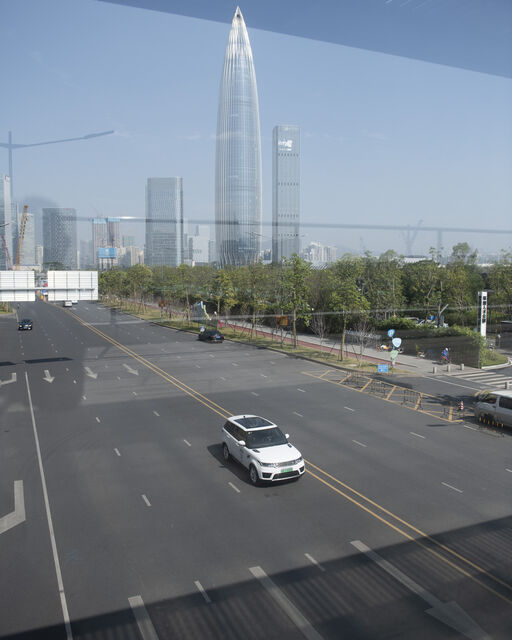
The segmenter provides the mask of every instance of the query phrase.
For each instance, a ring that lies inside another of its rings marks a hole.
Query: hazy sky
[[[216,22],[88,0],[0,0],[0,42],[3,65],[0,111],[0,142],[12,129],[14,142],[27,143],[77,136],[115,128],[114,136],[14,151],[14,198],[23,204],[27,198],[75,209],[83,217],[128,215],[144,218],[144,190],[146,177],[183,176],[185,212],[187,219],[214,219],[215,134],[219,85],[229,25]],[[251,28],[251,8],[257,0],[241,3],[253,51],[259,95],[262,141],[264,223],[271,220],[271,138],[275,124],[298,124],[301,128],[302,221],[309,223],[417,224],[446,226],[512,228],[512,79]],[[304,228],[303,244],[315,240],[350,250],[368,249],[376,253],[392,248],[405,253],[403,233]],[[486,252],[512,247],[512,235],[444,235],[446,249],[462,239]],[[424,252],[437,241],[434,233],[419,233],[413,252]],[[143,222],[126,224],[123,231],[143,241]],[[7,152],[0,148],[0,172],[8,173]],[[83,237],[90,238],[90,226],[80,226]],[[301,21],[300,1],[294,20]],[[270,226],[264,226],[262,234],[270,236]]]

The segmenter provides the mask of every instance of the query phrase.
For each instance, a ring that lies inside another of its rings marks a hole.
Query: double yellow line
[[[416,544],[461,574],[470,579],[484,589],[508,604],[512,604],[512,598],[505,596],[470,573],[471,569],[512,594],[512,589],[511,585],[490,573],[485,569],[451,548],[401,518],[306,459],[306,472],[311,476],[334,492],[347,500],[384,524],[408,540]],[[73,318],[124,353],[133,358],[141,364],[207,408],[226,420],[232,414],[221,406],[148,360],[71,312],[64,310]],[[458,565],[455,560],[459,561],[463,566]],[[413,534],[422,537],[417,539]]]

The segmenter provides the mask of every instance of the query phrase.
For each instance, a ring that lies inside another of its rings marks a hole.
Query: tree
[[[350,256],[345,256],[333,265],[328,272],[331,274],[332,288],[330,302],[331,309],[339,313],[340,317],[341,331],[341,338],[339,356],[340,361],[344,360],[345,339],[348,317],[360,315],[365,313],[369,306],[368,302],[357,283],[361,283],[364,272],[364,262],[362,258]]]
[[[308,325],[311,314],[311,309],[308,301],[310,294],[309,283],[309,279],[312,269],[311,264],[300,258],[297,254],[293,254],[290,259],[283,259],[281,267],[281,281],[283,297],[282,300],[283,311],[290,313],[292,317],[293,347],[297,348],[297,320],[301,319]]]

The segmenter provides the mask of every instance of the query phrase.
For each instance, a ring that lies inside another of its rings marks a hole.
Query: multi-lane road
[[[87,302],[68,309],[40,302],[21,305],[20,315],[34,319],[34,331],[18,332],[15,317],[0,317],[0,638],[131,638],[135,640],[272,638],[345,639],[380,638],[510,638],[512,631],[512,439],[478,431],[472,423],[451,423],[309,376],[323,366],[235,343],[203,344],[191,334],[156,326]],[[221,427],[227,415],[253,412],[275,421],[305,455],[307,472],[298,482],[252,487],[244,469],[221,459]]]

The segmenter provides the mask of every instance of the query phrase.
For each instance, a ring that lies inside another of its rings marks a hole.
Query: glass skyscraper
[[[43,263],[49,265],[59,263],[65,270],[73,270],[77,268],[77,229],[76,210],[73,208],[43,208],[43,242],[44,248]],[[52,265],[48,267],[52,270]]]
[[[170,177],[166,178],[148,178],[146,189],[146,230],[145,263],[150,266],[178,266],[183,263],[183,186],[181,177]]]
[[[299,226],[300,222],[300,130],[298,126],[292,125],[276,125],[273,130],[273,145],[272,149],[273,161],[272,167],[273,171],[272,194],[273,199],[272,218],[272,261],[277,264],[284,258],[290,258],[294,252],[299,254],[300,248]]]
[[[257,88],[251,48],[247,31],[241,10],[237,7],[234,15],[226,49],[220,88],[217,129],[216,156],[215,212],[216,224],[216,247],[219,266],[248,264],[256,262],[259,258],[261,243],[261,145]]]

